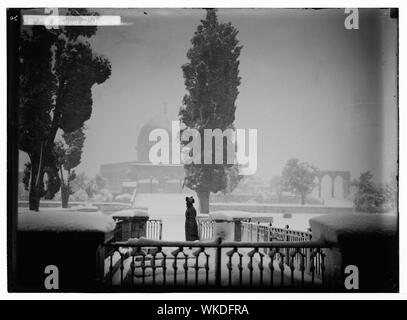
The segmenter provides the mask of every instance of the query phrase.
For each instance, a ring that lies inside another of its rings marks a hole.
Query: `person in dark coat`
[[[198,230],[198,226],[196,220],[196,210],[193,205],[194,201],[195,202],[193,197],[192,196],[190,197],[186,197],[186,206],[187,208],[185,214],[186,219],[185,222],[185,235],[186,241],[192,241],[199,240]]]

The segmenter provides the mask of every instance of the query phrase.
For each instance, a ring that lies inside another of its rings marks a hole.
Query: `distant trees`
[[[75,178],[71,181],[69,186],[71,193],[70,193],[72,200],[77,201],[85,201],[90,200],[103,202],[112,200],[113,196],[107,188],[107,184],[106,179],[101,176],[97,174],[92,178],[87,177],[84,173],[75,174]]]
[[[352,183],[356,190],[355,192],[353,201],[355,210],[362,212],[377,213],[385,212],[397,208],[397,181],[395,176],[390,184],[380,185],[373,183],[373,176],[369,170],[360,174],[359,178]]]
[[[283,170],[280,183],[282,188],[282,190],[291,192],[301,197],[301,204],[304,205],[305,204],[306,196],[311,193],[315,185],[314,181],[316,176],[317,168],[311,164],[307,162],[301,162],[297,159],[293,158],[293,159],[288,160]]]
[[[204,129],[219,129],[223,131],[227,129],[234,129],[235,111],[235,104],[241,79],[239,75],[239,58],[242,47],[238,43],[237,37],[238,31],[229,23],[219,23],[215,9],[208,9],[206,17],[197,28],[191,41],[192,47],[188,50],[187,55],[189,62],[182,66],[186,89],[188,93],[183,97],[183,105],[179,111],[180,119],[187,128],[196,129],[204,138]],[[204,153],[202,148],[201,153],[202,160],[200,164],[194,163],[184,165],[186,176],[184,182],[187,187],[196,191],[199,198],[201,213],[209,213],[209,197],[211,192],[225,191],[230,192],[237,186],[239,179],[237,164],[216,164],[214,160],[211,164],[204,164]],[[227,143],[223,143],[223,152],[226,153]]]
[[[94,53],[90,44],[86,39],[92,37],[96,31],[96,27],[92,26],[75,27],[69,26],[61,26],[57,29],[48,29],[43,26],[34,26],[30,29],[24,28],[21,35],[20,56],[19,117],[19,149],[27,153],[30,160],[26,167],[26,175],[25,179],[29,193],[29,209],[38,211],[41,197],[52,198],[60,188],[59,169],[57,163],[57,156],[54,149],[55,145],[54,141],[59,129],[67,133],[74,132],[83,126],[84,122],[90,118],[92,110],[92,85],[103,83],[111,75],[111,66],[107,59]],[[97,15],[84,9],[68,9],[66,15]]]

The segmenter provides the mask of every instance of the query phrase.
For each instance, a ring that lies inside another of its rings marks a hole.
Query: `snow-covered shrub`
[[[118,202],[130,203],[133,197],[131,194],[126,193],[124,194],[120,194],[116,196],[114,200]]]
[[[73,201],[88,201],[88,195],[85,190],[81,189],[80,189],[74,193],[70,196],[70,200]]]
[[[113,200],[113,196],[111,192],[107,189],[101,189],[97,194],[93,196],[93,201],[98,202],[110,202]]]

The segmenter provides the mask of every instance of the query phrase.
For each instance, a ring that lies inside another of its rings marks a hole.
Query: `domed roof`
[[[149,151],[151,147],[155,142],[149,142],[149,136],[152,130],[160,128],[166,130],[170,137],[171,135],[172,121],[178,120],[176,118],[172,119],[166,114],[161,115],[157,115],[151,118],[141,129],[138,135],[137,142],[137,160],[141,162],[150,162],[149,157]],[[171,144],[171,138],[170,141]]]
[[[171,119],[167,114],[163,114],[161,115],[157,115],[151,118],[143,127],[140,132],[142,132],[144,128],[154,128],[152,129],[158,128],[162,128],[167,130],[171,130],[171,126],[173,119]]]

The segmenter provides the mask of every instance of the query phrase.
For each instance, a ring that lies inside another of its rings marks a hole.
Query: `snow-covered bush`
[[[98,202],[110,202],[113,200],[113,196],[111,192],[107,189],[101,189],[97,194],[93,196],[93,201]]]
[[[133,197],[131,194],[126,193],[124,194],[120,194],[116,196],[114,200],[118,202],[130,203]]]
[[[85,190],[81,189],[75,192],[75,193],[70,196],[70,200],[73,201],[87,201],[89,200],[88,195]]]

